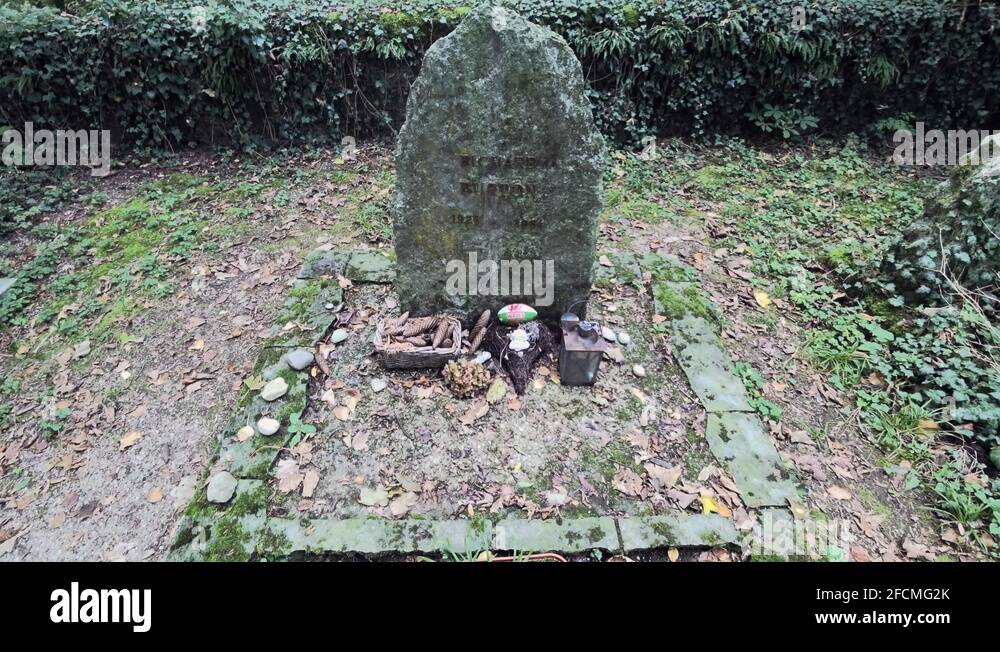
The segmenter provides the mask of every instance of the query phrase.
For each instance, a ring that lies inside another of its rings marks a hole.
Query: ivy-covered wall
[[[0,125],[112,129],[118,145],[174,147],[195,143],[336,139],[341,135],[390,135],[398,127],[408,90],[428,46],[452,30],[473,3],[458,0],[341,2],[286,0],[140,2],[136,0],[69,1],[69,14],[52,8],[0,7]],[[1000,9],[997,5],[933,0],[769,0],[730,2],[723,0],[510,0],[505,3],[563,35],[581,59],[600,128],[619,141],[636,143],[646,134],[679,135],[751,132],[763,122],[839,133],[906,113],[944,128],[997,128],[1000,116]],[[795,6],[806,7],[804,29],[794,30]]]

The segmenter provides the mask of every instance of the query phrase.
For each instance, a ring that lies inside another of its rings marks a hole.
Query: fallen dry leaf
[[[642,493],[642,478],[631,469],[621,468],[615,474],[613,478],[612,484],[615,489],[627,495],[639,497]]]
[[[391,514],[397,517],[402,516],[409,512],[416,504],[418,500],[417,494],[413,492],[407,492],[394,499],[389,503],[389,509]]]
[[[661,488],[671,488],[677,483],[682,473],[683,469],[680,464],[670,468],[664,468],[656,464],[650,463],[646,463],[644,467],[647,473],[654,482],[655,485]]]
[[[304,476],[299,470],[298,461],[289,458],[278,461],[275,477],[278,481],[278,490],[282,493],[289,493],[295,490],[303,480]]]
[[[701,496],[700,500],[702,504],[702,508],[703,514],[707,514],[716,513],[725,518],[731,517],[732,513],[730,509],[710,496]]]
[[[320,477],[318,472],[314,470],[309,470],[305,475],[302,488],[302,496],[306,498],[311,498],[318,484]]]
[[[137,443],[142,437],[143,433],[139,431],[129,431],[122,436],[120,442],[120,451],[124,451]]]
[[[827,488],[827,493],[834,498],[838,500],[851,500],[852,496],[851,492],[845,488],[837,485],[833,485]]]
[[[484,399],[481,398],[474,401],[463,415],[459,419],[460,422],[466,425],[470,425],[480,418],[484,416],[489,412],[490,406]]]

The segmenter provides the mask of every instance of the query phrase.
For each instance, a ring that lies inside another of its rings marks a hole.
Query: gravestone
[[[595,126],[579,62],[562,37],[504,8],[483,6],[471,12],[455,31],[430,47],[408,97],[405,122],[398,136],[396,157],[397,181],[394,214],[397,288],[402,308],[417,316],[454,308],[470,316],[514,302],[531,303],[543,318],[554,320],[569,307],[582,313],[591,287],[598,216],[602,208],[605,143]]]

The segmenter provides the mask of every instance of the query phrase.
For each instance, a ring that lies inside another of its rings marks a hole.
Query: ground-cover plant
[[[23,168],[0,166],[0,236],[4,236],[14,230],[30,225],[34,218],[58,208],[75,187],[79,190],[79,183],[71,179],[66,168],[43,169]],[[3,267],[4,263],[0,261],[0,275],[11,271]],[[4,129],[0,125],[0,133]]]
[[[782,414],[782,410],[780,406],[764,398],[762,393],[765,383],[764,378],[749,362],[739,361],[734,364],[735,373],[742,380],[747,392],[750,406],[767,419],[780,422]]]
[[[948,483],[940,479],[942,437],[976,443],[982,460],[998,443],[1000,399],[996,328],[973,301],[957,301],[952,305],[920,309],[898,305],[877,281],[881,261],[902,230],[922,214],[924,198],[930,195],[936,179],[924,181],[876,161],[859,141],[849,140],[845,145],[821,146],[768,153],[732,143],[696,164],[672,165],[665,174],[697,199],[715,202],[720,219],[730,247],[744,246],[753,261],[752,271],[766,282],[773,296],[784,300],[806,330],[802,356],[828,372],[827,383],[850,395],[873,440],[885,453],[886,464],[909,463],[916,471],[907,475],[906,488],[923,482],[939,500],[935,508],[951,513],[968,527],[986,529],[992,521],[997,495],[995,484],[969,485],[965,475],[947,474]],[[742,364],[737,368],[752,397],[762,383],[752,367]],[[983,519],[960,518],[962,498],[983,509]]]
[[[938,498],[937,512],[945,519],[953,522],[971,531],[976,539],[983,543],[985,532],[995,539],[1000,538],[1000,479],[996,478],[991,479],[982,473],[982,465],[977,464],[971,473],[961,456],[956,454],[952,456],[933,473],[933,490]]]
[[[95,344],[116,335],[120,326],[148,299],[161,299],[173,293],[175,289],[166,279],[169,266],[190,256],[201,239],[205,218],[190,206],[201,180],[171,178],[168,184],[153,182],[142,187],[136,197],[105,209],[92,210],[83,222],[62,225],[43,223],[33,229],[38,238],[32,255],[14,272],[15,284],[0,299],[0,321],[5,329],[29,326],[47,332],[43,341],[47,346],[88,336]],[[37,310],[29,311],[32,305],[38,305]]]

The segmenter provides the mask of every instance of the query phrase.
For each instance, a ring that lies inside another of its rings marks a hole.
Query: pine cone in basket
[[[404,312],[401,316],[393,320],[386,320],[384,328],[384,334],[389,336],[401,333],[409,317],[409,312]]]
[[[402,333],[403,337],[407,338],[422,334],[436,326],[440,318],[436,316],[429,316],[410,320],[405,326]]]
[[[450,361],[444,368],[445,383],[456,396],[463,398],[472,396],[486,389],[491,379],[491,375],[487,367],[465,360]]]
[[[438,348],[448,335],[452,325],[448,319],[441,319],[438,325],[432,341],[432,345],[434,348]]]

